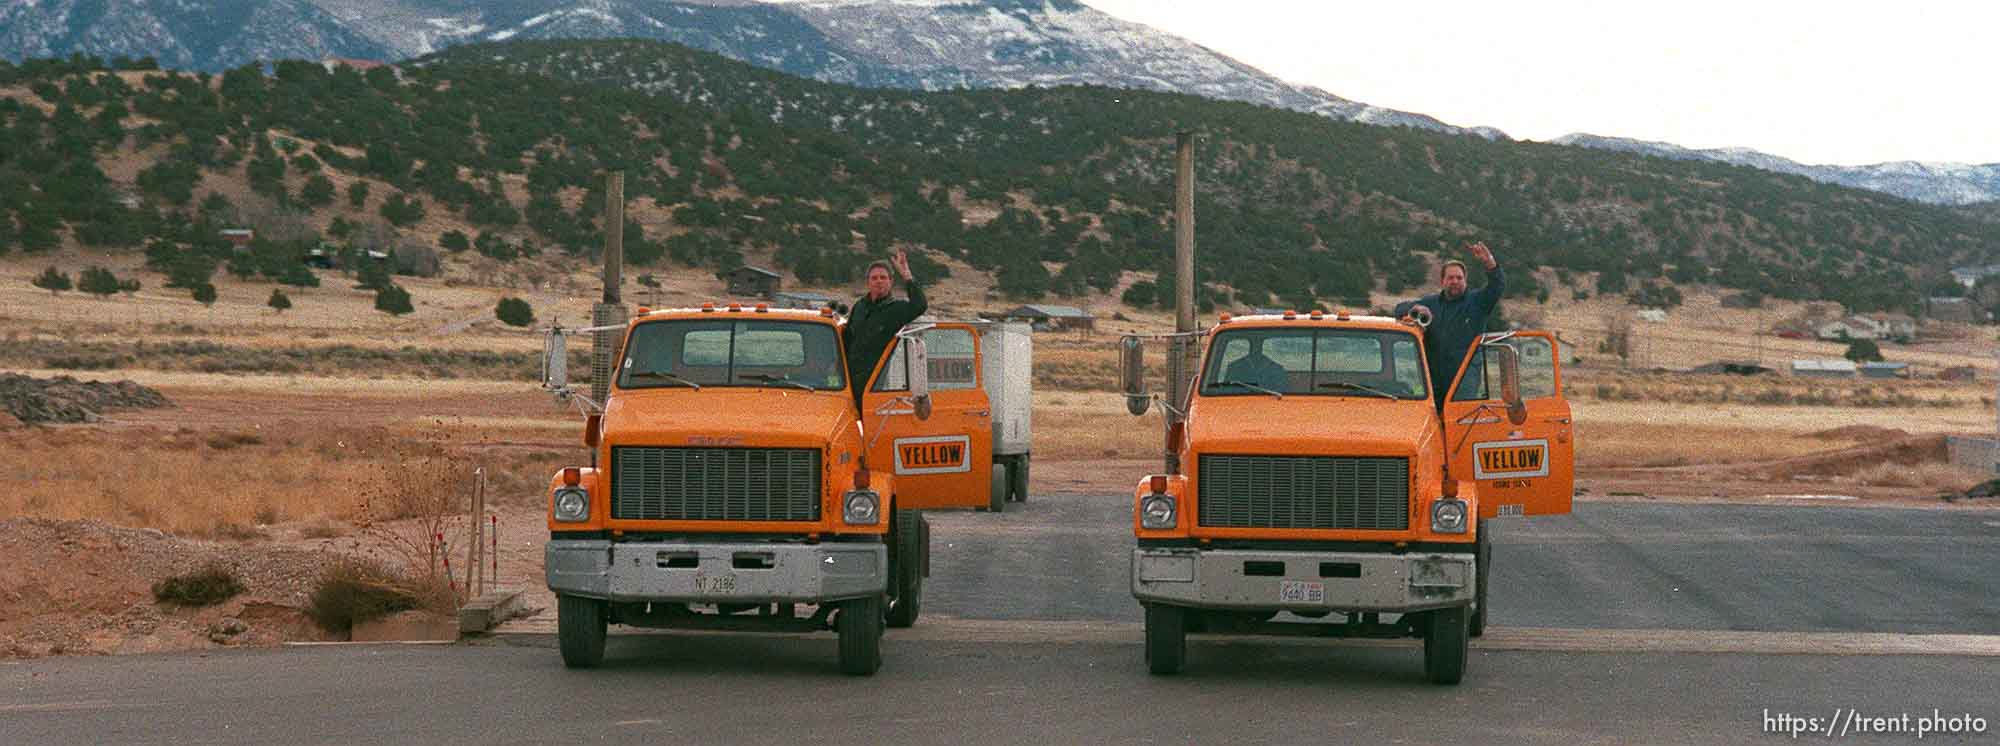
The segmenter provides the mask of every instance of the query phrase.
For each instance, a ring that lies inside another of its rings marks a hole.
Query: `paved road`
[[[834,673],[832,638],[658,635],[614,638],[605,669],[565,671],[546,637],[480,645],[311,648],[108,658],[64,658],[0,665],[0,743],[550,743],[588,741],[676,743],[1498,743],[1723,743],[1790,740],[1764,733],[1766,711],[1828,718],[1845,706],[1880,715],[1938,711],[1985,718],[1987,744],[2000,724],[2000,701],[1991,696],[2000,658],[1512,652],[1475,653],[1467,682],[1456,688],[1422,684],[1415,647],[1197,643],[1187,675],[1160,679],[1143,673],[1136,643],[979,643],[891,640],[882,674],[864,680]]]
[[[1491,623],[1497,626],[1669,629],[2000,634],[2000,511],[1582,502],[1572,515],[1496,521]],[[1129,590],[1130,519],[1127,498],[1056,496],[1010,506],[1007,514],[934,513],[933,573],[926,591],[926,611],[967,618],[1140,621],[1140,611]]]
[[[545,620],[520,623],[520,633],[468,645],[319,647],[109,658],[60,658],[0,664],[0,743],[329,742],[545,743],[556,741],[1042,743],[1403,742],[1705,743],[1778,740],[1764,730],[1782,714],[1831,720],[1854,707],[1867,716],[1969,715],[1986,729],[1973,742],[2000,741],[2000,613],[2000,560],[2000,512],[1585,503],[1571,516],[1510,522],[1497,530],[1494,629],[1475,645],[1464,685],[1426,686],[1416,642],[1194,638],[1186,675],[1151,678],[1142,667],[1137,607],[1128,596],[1126,506],[1120,498],[1049,497],[1002,515],[959,513],[934,515],[936,553],[924,621],[885,640],[885,669],[868,680],[837,675],[833,637],[660,634],[615,635],[605,668],[584,673],[562,669]],[[1913,733],[1876,739],[1909,742]]]

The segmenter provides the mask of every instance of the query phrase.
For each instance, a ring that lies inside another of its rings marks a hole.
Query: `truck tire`
[[[839,650],[839,665],[842,672],[849,675],[868,676],[877,672],[882,665],[881,642],[883,631],[883,600],[879,595],[841,602],[836,622]]]
[[[589,668],[598,665],[604,657],[607,629],[605,601],[566,595],[558,595],[558,632],[560,652],[565,666],[572,668]]]
[[[1469,635],[1474,638],[1483,636],[1488,617],[1489,603],[1489,570],[1492,560],[1492,547],[1489,537],[1489,522],[1482,519],[1477,522],[1475,585],[1474,609],[1469,625]]]
[[[1440,685],[1457,685],[1462,679],[1468,654],[1468,615],[1466,607],[1462,606],[1428,612],[1424,645],[1424,666],[1426,681]]]
[[[1011,501],[1025,503],[1029,496],[1029,470],[1030,456],[1025,454],[1008,457],[1010,484],[1009,492]]]
[[[996,462],[993,467],[989,483],[989,504],[987,508],[990,512],[999,513],[1004,512],[1004,508],[1010,486],[1008,471],[1002,463]]]
[[[1169,675],[1179,673],[1185,663],[1186,609],[1160,604],[1150,604],[1145,607],[1145,654],[1149,671],[1153,675]]]
[[[920,617],[927,549],[921,512],[914,511],[898,511],[894,519],[893,551],[890,570],[893,585],[886,623],[891,628],[908,628]]]

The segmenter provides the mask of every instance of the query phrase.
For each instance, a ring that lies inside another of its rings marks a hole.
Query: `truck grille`
[[[1407,530],[1409,511],[1409,468],[1407,458],[1357,457],[1302,457],[1202,455],[1199,460],[1198,492],[1199,524],[1205,527],[1300,529]]]
[[[613,519],[652,520],[813,521],[820,519],[820,452],[815,449],[677,448],[667,447],[613,447],[611,513]]]

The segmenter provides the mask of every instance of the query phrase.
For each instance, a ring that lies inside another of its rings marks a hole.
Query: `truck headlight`
[[[1454,498],[1442,498],[1432,504],[1431,513],[1431,530],[1436,533],[1464,534],[1467,529],[1467,511],[1465,502]]]
[[[1167,495],[1152,495],[1143,499],[1140,504],[1141,526],[1147,529],[1171,529],[1177,525],[1176,506],[1174,498]]]
[[[587,520],[589,516],[589,498],[586,490],[574,487],[564,487],[554,492],[554,514],[557,521],[578,522]]]
[[[843,520],[849,525],[874,525],[880,521],[880,499],[878,493],[871,490],[855,490],[845,493],[843,500]]]

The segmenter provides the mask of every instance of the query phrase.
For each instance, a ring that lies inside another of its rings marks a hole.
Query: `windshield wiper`
[[[787,376],[758,373],[756,374],[738,374],[738,379],[746,379],[769,383],[785,383],[809,391],[817,391],[818,389],[808,384],[794,380]]]
[[[1403,397],[1363,385],[1345,381],[1328,381],[1318,383],[1318,388],[1329,388],[1360,391],[1395,400],[1401,400]]]
[[[1240,381],[1221,381],[1211,385],[1218,386],[1238,386],[1271,395],[1280,399],[1284,398],[1284,393],[1254,384]]]
[[[635,371],[627,374],[628,378],[652,378],[663,379],[676,384],[685,386],[700,390],[702,386],[671,372],[663,371]]]

